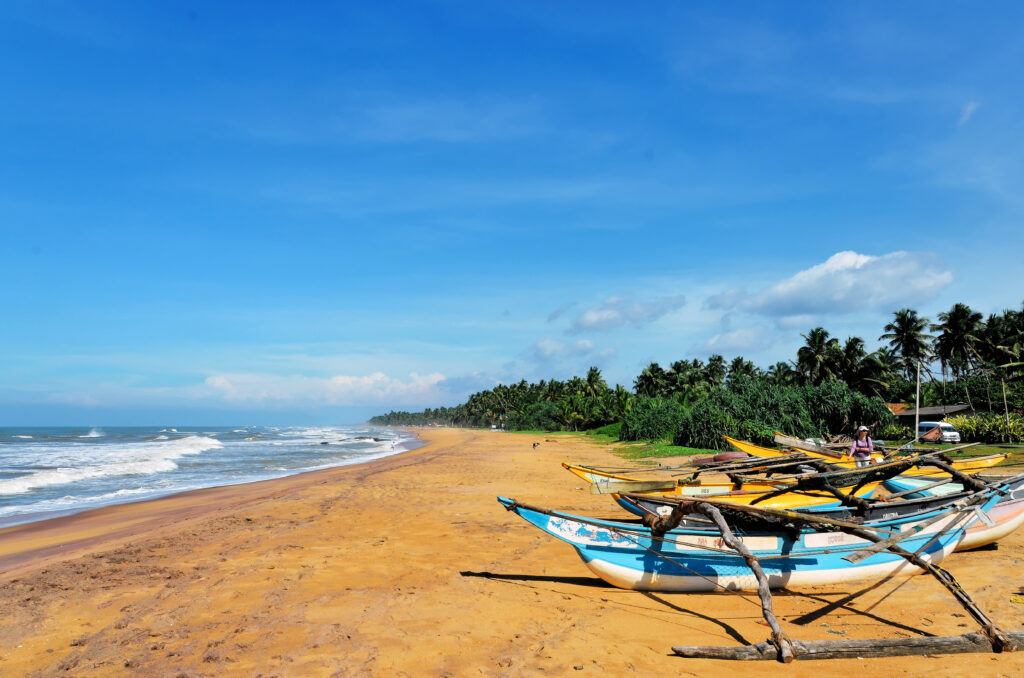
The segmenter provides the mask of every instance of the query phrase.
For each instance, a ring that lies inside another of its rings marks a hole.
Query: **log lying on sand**
[[[985,635],[978,633],[969,633],[960,636],[887,639],[805,641],[790,639],[797,660],[885,657],[932,654],[993,653],[992,643]],[[677,655],[688,658],[722,659],[746,661],[767,660],[778,660],[778,650],[770,640],[752,645],[735,647],[713,646],[675,646],[671,649]],[[1008,632],[1007,636],[1016,647],[1024,646],[1024,632]]]

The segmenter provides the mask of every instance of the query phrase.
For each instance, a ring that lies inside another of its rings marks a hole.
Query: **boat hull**
[[[555,512],[543,512],[500,497],[503,504],[540,529],[572,546],[592,572],[608,583],[621,588],[646,591],[689,592],[757,589],[757,582],[743,558],[726,546],[719,535],[703,530],[673,530],[660,539],[653,538],[649,530],[635,525],[585,519]],[[759,561],[772,588],[840,583],[862,579],[915,574],[921,570],[899,556],[887,551],[873,554],[858,563],[849,563],[842,557],[870,545],[869,541],[843,533],[805,531],[797,534],[779,532],[745,534],[740,537]],[[894,531],[903,530],[910,534],[899,544],[907,551],[919,551],[930,562],[939,562],[957,547],[967,525],[976,518],[953,511],[926,526],[924,519],[937,517],[935,512],[926,512],[921,517],[884,526]],[[918,523],[922,529],[912,533]]]
[[[982,471],[990,468],[1005,460],[1008,454],[995,454],[979,457],[956,460],[951,464],[956,470],[969,473]],[[792,454],[792,450],[778,450],[757,445],[723,436],[728,443],[738,450],[756,457],[768,458]],[[834,465],[844,468],[855,468],[855,460],[836,459],[823,454],[807,451],[803,454],[825,460]],[[925,467],[911,469],[904,475],[921,476],[931,476],[940,477],[947,474],[938,469]],[[880,462],[884,459],[883,455],[877,453],[871,456],[873,461]]]
[[[1024,488],[1015,487],[993,507],[985,512],[986,519],[980,519],[969,527],[957,549],[959,551],[974,549],[994,543],[1010,534],[1024,524]],[[916,477],[898,476],[883,481],[884,488],[892,492],[908,492],[916,488],[922,488],[934,483],[933,479]],[[931,496],[947,496],[963,491],[963,485],[954,482],[936,486],[906,496],[913,498]]]
[[[739,504],[752,504],[756,502],[758,506],[770,508],[799,508],[838,505],[835,496],[826,492],[804,491],[787,493],[767,500],[761,500],[765,494],[778,490],[778,485],[766,483],[744,483],[742,489],[738,489],[736,484],[721,482],[695,482],[682,484],[666,490],[656,490],[643,492],[652,496],[687,498],[715,498]],[[625,475],[602,472],[584,467],[563,463],[563,467],[582,479],[592,484],[623,482],[643,482],[644,479]],[[856,496],[869,497],[878,488],[879,482],[870,482],[857,489]],[[617,494],[610,495],[625,509],[635,514],[640,515],[626,503],[621,502]]]

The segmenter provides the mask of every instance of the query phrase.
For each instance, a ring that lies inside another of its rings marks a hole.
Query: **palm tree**
[[[724,380],[727,373],[727,369],[724,357],[715,353],[709,357],[707,365],[704,368],[704,375],[707,382],[713,386],[719,386]]]
[[[622,420],[632,410],[635,400],[634,394],[621,385],[617,384],[614,392],[611,393],[614,399],[616,418]]]
[[[778,362],[768,368],[766,374],[770,380],[777,385],[788,386],[794,385],[798,382],[799,374],[789,362]]]
[[[1024,302],[1020,311],[1006,310],[999,314],[990,314],[980,331],[981,339],[977,345],[982,371],[986,378],[986,385],[992,375],[999,377],[1004,393],[1005,387],[1006,371],[1000,366],[1020,361],[1019,357],[1014,361],[1012,346],[1024,342]],[[987,386],[987,397],[989,409],[994,409],[990,390]],[[1007,405],[1004,398],[1004,411]]]
[[[573,376],[566,384],[569,395],[584,395],[587,391],[587,382],[579,376]]]
[[[931,350],[932,336],[924,333],[929,324],[929,319],[918,315],[916,310],[904,308],[894,312],[894,320],[885,326],[885,333],[880,336],[879,340],[886,340],[895,353],[900,356],[907,379],[912,381],[919,363],[930,358]]]
[[[598,367],[592,365],[588,371],[585,379],[586,383],[586,394],[590,396],[596,397],[601,395],[608,390],[608,386]]]
[[[692,367],[690,362],[683,360],[679,360],[672,363],[666,374],[667,391],[672,394],[685,393],[689,385],[692,378]]]
[[[656,362],[653,362],[646,367],[636,379],[634,383],[634,389],[638,395],[642,395],[650,397],[657,397],[665,392],[667,383],[666,374],[663,368]]]
[[[751,361],[745,360],[742,356],[738,356],[731,361],[728,370],[728,374],[726,380],[730,384],[734,382],[738,379],[745,376],[749,377],[757,375],[760,371]]]
[[[865,343],[862,338],[854,336],[855,337],[848,337],[842,347],[841,351],[838,355],[839,361],[839,374],[844,381],[851,385],[850,383],[858,372],[862,363],[867,357],[867,352],[865,348]]]
[[[940,322],[930,326],[931,331],[940,333],[935,337],[935,354],[942,364],[944,380],[946,367],[951,368],[954,380],[958,380],[975,364],[978,354],[976,346],[980,339],[983,318],[982,314],[971,310],[966,304],[957,303],[947,312],[940,312],[937,317]]]
[[[582,411],[585,407],[583,395],[574,394],[558,402],[558,418],[565,424],[566,430],[578,431],[578,422],[585,420]]]
[[[830,337],[828,331],[821,327],[811,329],[808,334],[802,336],[805,340],[806,344],[797,350],[797,368],[806,382],[815,385],[820,385],[824,380],[836,378],[842,353],[837,340]]]

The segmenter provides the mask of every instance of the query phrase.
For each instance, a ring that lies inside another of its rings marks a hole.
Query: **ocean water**
[[[92,428],[0,428],[0,527],[26,523],[108,505],[143,500],[199,488],[241,483],[286,476],[306,471],[363,462],[419,447],[416,437],[391,429],[368,427],[177,427],[130,427]]]

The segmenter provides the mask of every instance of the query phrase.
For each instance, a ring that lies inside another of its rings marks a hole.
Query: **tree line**
[[[421,412],[394,412],[371,418],[370,423],[380,425],[440,425],[470,427],[496,426],[512,430],[584,430],[624,421],[623,431],[643,431],[646,438],[663,436],[665,427],[704,426],[710,430],[701,440],[706,444],[711,440],[716,418],[728,429],[728,416],[748,422],[764,420],[760,429],[746,432],[749,439],[764,438],[772,424],[770,417],[783,418],[796,427],[828,432],[827,426],[849,425],[854,418],[874,417],[870,425],[892,425],[885,402],[914,402],[918,368],[922,375],[922,405],[963,402],[978,411],[1000,411],[1009,423],[1010,412],[1024,412],[1024,308],[985,316],[958,302],[948,311],[937,314],[935,322],[909,307],[897,310],[878,338],[883,346],[868,353],[864,338],[854,336],[839,340],[822,327],[810,329],[792,361],[780,362],[763,369],[740,356],[728,360],[720,355],[672,362],[667,368],[654,361],[635,378],[631,389],[608,385],[597,366],[589,369],[585,377],[504,384],[471,395],[465,403],[452,407],[427,408]],[[836,419],[811,402],[824,397],[836,407],[847,407],[847,414]],[[789,414],[770,411],[781,402],[789,402]],[[739,404],[737,393],[759,405]],[[702,412],[703,420],[692,419]],[[744,423],[735,421],[732,430]]]

